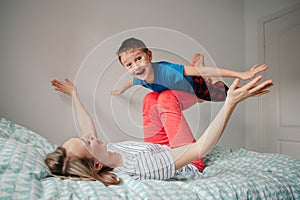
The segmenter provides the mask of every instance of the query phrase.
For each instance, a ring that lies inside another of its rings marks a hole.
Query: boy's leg
[[[195,139],[186,121],[182,111],[190,107],[195,104],[196,100],[196,96],[192,94],[186,92],[180,91],[167,90],[159,94],[158,101],[159,106],[160,104],[159,111],[160,118],[163,125],[168,136],[171,148],[173,148],[192,143]]]
[[[202,76],[195,76],[193,77],[194,85],[194,91],[197,97],[204,100],[209,101],[213,101],[217,102],[219,101],[223,101],[226,99],[228,88],[224,83],[225,82],[219,81],[213,83],[209,81],[206,82]]]
[[[195,53],[197,54],[194,54],[189,64],[191,66],[204,67],[204,55],[199,53]]]
[[[210,95],[211,101],[225,101],[227,94],[228,89],[229,89],[225,84],[225,83],[221,81],[218,81],[214,83],[210,82],[207,82],[206,84],[208,88]]]
[[[143,102],[143,117],[144,137],[144,141],[152,143],[165,145],[170,146],[168,137],[162,124],[159,116],[158,109],[159,106],[157,101],[159,96],[159,93],[155,92],[150,92],[144,97]]]
[[[195,93],[199,99],[210,101],[223,101],[225,100],[228,88],[219,78],[215,77],[210,77],[204,78],[201,76],[196,76],[198,77],[193,77],[194,81],[194,89]],[[205,67],[204,62],[204,55],[197,53],[198,54],[194,54],[192,59],[190,63],[191,66],[204,67]]]

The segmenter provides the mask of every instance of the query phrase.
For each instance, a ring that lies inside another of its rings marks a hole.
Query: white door
[[[267,78],[270,78],[274,80],[274,85],[272,89],[272,92],[264,97],[265,118],[263,146],[264,147],[263,151],[270,152],[280,153],[289,155],[300,160],[300,8],[295,8],[294,10],[271,20],[264,24],[265,62],[271,66],[266,73]]]

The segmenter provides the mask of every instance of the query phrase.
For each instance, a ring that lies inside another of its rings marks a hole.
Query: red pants
[[[182,111],[194,105],[197,101],[197,97],[193,94],[188,93],[183,91],[167,90],[160,93],[155,92],[151,92],[147,94],[144,98],[143,103],[143,114],[144,136],[144,141],[153,143],[158,144],[167,145],[173,148],[181,146],[192,143],[196,141],[186,121]],[[202,172],[204,168],[204,162],[203,158],[200,158],[191,163],[197,167],[200,172]]]

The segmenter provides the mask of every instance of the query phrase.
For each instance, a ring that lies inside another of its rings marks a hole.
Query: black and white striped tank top
[[[118,172],[125,173],[132,176],[136,179],[153,179],[162,180],[171,178],[176,173],[175,168],[174,161],[170,153],[170,148],[164,145],[154,144],[142,142],[130,141],[125,141],[118,143],[111,143],[107,144],[107,148],[109,151],[116,152],[122,155],[123,161],[123,165],[114,169],[113,172]],[[196,167],[190,164],[178,170],[181,171],[198,171]]]

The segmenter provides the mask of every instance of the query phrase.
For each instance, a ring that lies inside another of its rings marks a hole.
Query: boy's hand
[[[254,78],[256,75],[257,74],[267,69],[268,67],[268,65],[264,65],[266,64],[260,66],[257,64],[253,66],[249,71],[243,72],[240,78],[243,80],[246,80]]]
[[[113,92],[112,90],[110,94],[113,95],[119,95],[123,93],[123,91],[119,90],[113,90]]]

